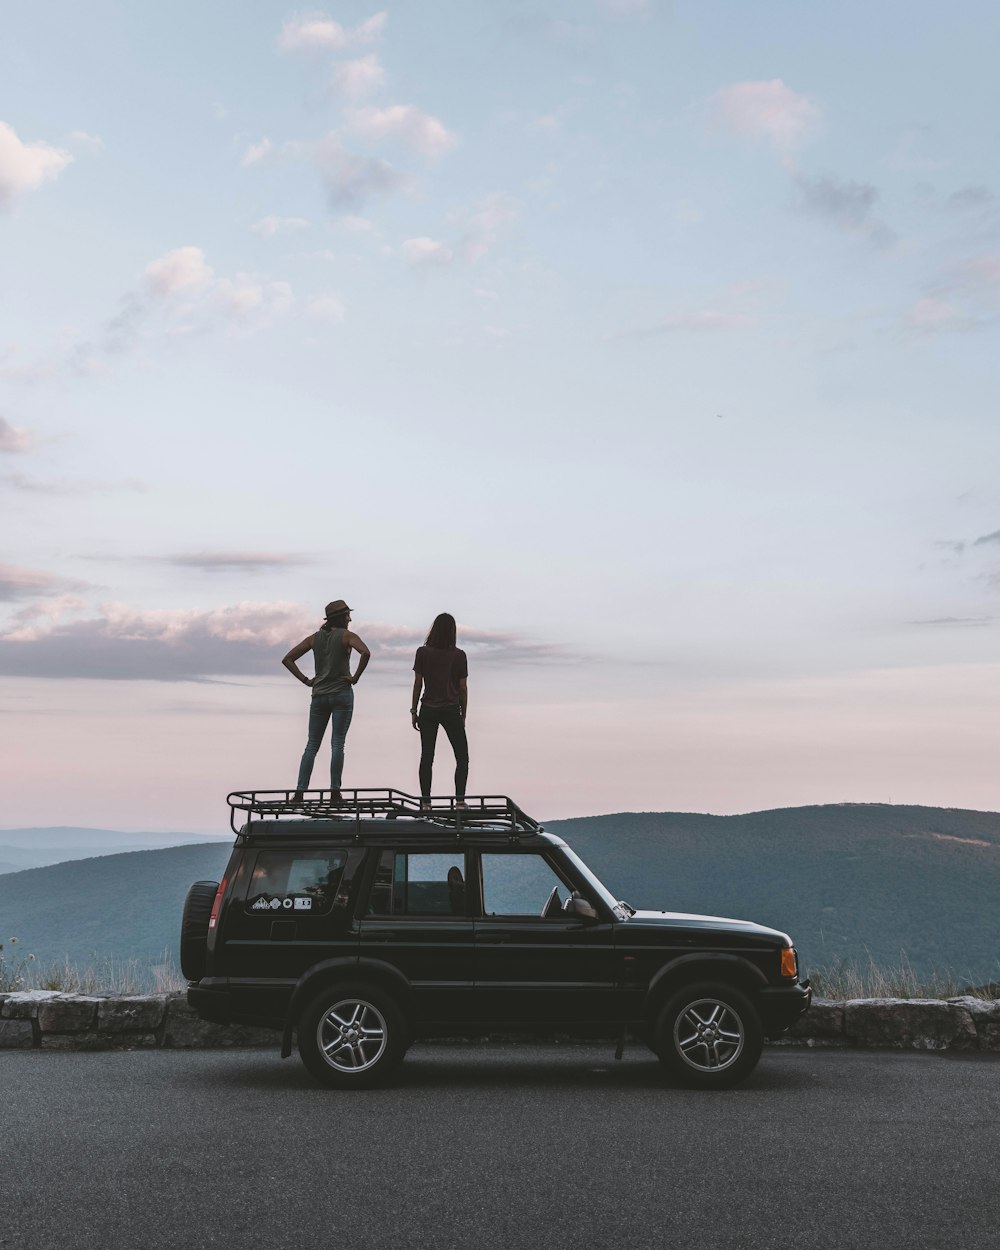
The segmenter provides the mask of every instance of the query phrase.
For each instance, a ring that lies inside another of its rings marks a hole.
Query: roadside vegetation
[[[976,984],[952,970],[936,970],[919,975],[913,969],[905,953],[901,952],[897,964],[878,963],[870,954],[865,961],[842,961],[835,965],[806,969],[816,997],[829,1000],[892,998],[909,999],[946,999],[964,995],[990,1000],[1000,999],[1000,960],[996,961],[996,979]]]
[[[126,995],[145,993],[164,993],[185,988],[186,984],[174,957],[167,949],[163,951],[160,961],[152,965],[136,959],[104,958],[85,964],[77,963],[65,958],[45,964],[37,960],[33,954],[11,954],[18,943],[17,938],[11,938],[6,947],[0,943],[0,992],[32,990],[52,990],[65,993]]]

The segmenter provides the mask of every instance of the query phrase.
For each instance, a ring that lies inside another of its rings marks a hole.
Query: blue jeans
[[[332,789],[339,790],[341,784],[346,736],[352,719],[354,702],[354,686],[348,685],[343,689],[328,695],[315,695],[311,701],[307,743],[301,760],[296,789],[303,790],[309,787],[314,762],[328,722],[331,721],[331,758],[330,781]]]

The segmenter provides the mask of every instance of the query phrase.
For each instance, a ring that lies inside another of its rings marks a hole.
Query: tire
[[[186,897],[182,916],[180,942],[180,961],[182,973],[188,981],[200,981],[206,972],[206,948],[210,915],[219,883],[212,881],[198,881],[191,886]]]
[[[299,1054],[307,1069],[320,1083],[332,1088],[345,1089],[371,1088],[386,1083],[401,1063],[411,1035],[411,1030],[398,1003],[390,994],[371,984],[345,982],[328,986],[311,999],[300,1015],[297,1026]]]
[[[744,992],[726,983],[701,982],[685,986],[674,993],[659,1012],[653,1030],[654,1048],[664,1066],[672,1076],[689,1087],[707,1089],[731,1088],[747,1077],[759,1061],[763,1046],[763,1031],[758,1011]]]

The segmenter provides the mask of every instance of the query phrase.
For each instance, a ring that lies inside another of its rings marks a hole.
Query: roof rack
[[[521,810],[509,797],[497,795],[471,796],[459,801],[455,796],[434,796],[423,798],[390,788],[386,789],[341,789],[338,798],[332,790],[259,790],[231,792],[228,796],[231,828],[238,834],[237,813],[279,820],[283,817],[354,820],[359,828],[362,817],[392,819],[403,817],[442,825],[458,833],[491,827],[506,830],[511,836],[538,831],[540,824]]]

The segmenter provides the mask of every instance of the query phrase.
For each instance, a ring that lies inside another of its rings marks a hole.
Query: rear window
[[[348,856],[347,850],[330,850],[315,852],[265,850],[259,851],[249,885],[245,906],[247,914],[287,915],[327,914],[332,909],[343,878]]]

